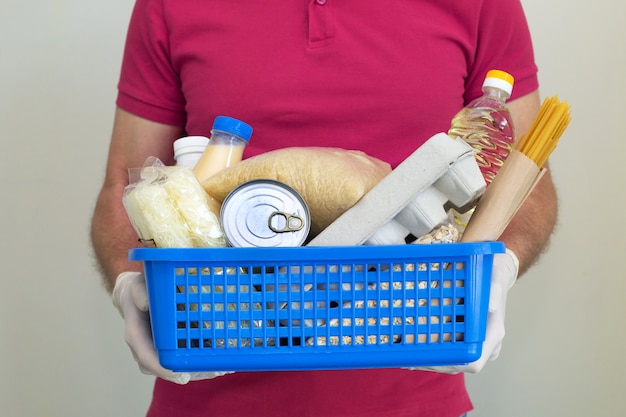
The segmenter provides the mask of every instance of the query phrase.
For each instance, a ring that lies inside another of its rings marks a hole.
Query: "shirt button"
[[[318,5],[322,5],[326,4],[326,1],[328,0],[315,0]]]

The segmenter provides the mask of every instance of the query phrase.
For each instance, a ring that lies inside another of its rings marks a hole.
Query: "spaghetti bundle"
[[[563,132],[564,132],[571,120],[571,111],[568,103],[559,101],[558,97],[549,97],[544,100],[537,116],[527,134],[522,137],[515,146],[515,149],[522,153],[535,162],[538,167],[542,168],[550,155],[555,148]]]

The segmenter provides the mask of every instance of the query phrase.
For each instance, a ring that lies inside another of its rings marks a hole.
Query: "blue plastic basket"
[[[493,254],[505,251],[501,242],[421,245],[336,247],[181,249],[131,249],[129,259],[143,261],[146,277],[154,342],[163,367],[177,371],[236,371],[341,369],[446,365],[467,363],[479,359],[485,335]]]

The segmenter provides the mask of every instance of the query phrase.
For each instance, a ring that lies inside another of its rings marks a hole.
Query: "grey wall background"
[[[124,343],[122,322],[103,290],[92,263],[88,235],[90,217],[102,177],[112,121],[116,85],[125,33],[133,1],[0,1],[0,138],[1,144],[0,263],[3,286],[0,292],[0,415],[19,417],[143,416],[151,394],[151,379],[139,373]],[[508,306],[508,332],[501,357],[478,375],[467,378],[476,407],[475,416],[621,416],[626,408],[625,315],[626,274],[624,266],[626,225],[624,188],[626,144],[622,134],[626,111],[626,29],[622,21],[626,11],[626,3],[614,0],[598,0],[592,4],[554,1],[523,0],[535,41],[542,96],[557,95],[573,105],[573,121],[552,158],[552,169],[561,197],[560,223],[549,250],[538,265],[511,291]]]

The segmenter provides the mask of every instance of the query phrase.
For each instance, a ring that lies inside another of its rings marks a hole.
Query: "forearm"
[[[540,181],[517,213],[500,238],[519,258],[520,264],[519,277],[535,263],[546,248],[556,223],[558,210],[558,203],[557,196],[549,170]]]
[[[166,164],[171,162],[173,154],[172,143],[182,132],[182,127],[159,124],[136,116],[118,108],[116,114],[108,158],[105,181],[97,201],[92,221],[91,238],[97,262],[104,277],[105,284],[109,291],[113,288],[116,277],[123,271],[141,271],[141,264],[136,262],[132,263],[127,260],[129,248],[140,246],[137,235],[131,225],[122,202],[123,192],[129,181],[128,168],[140,168],[149,156],[157,157]]]
[[[112,291],[116,278],[122,271],[142,271],[141,263],[128,261],[128,249],[140,246],[136,234],[129,221],[122,204],[123,186],[105,184],[98,198],[92,221],[91,236],[95,257],[103,277],[104,283],[108,291]]]

